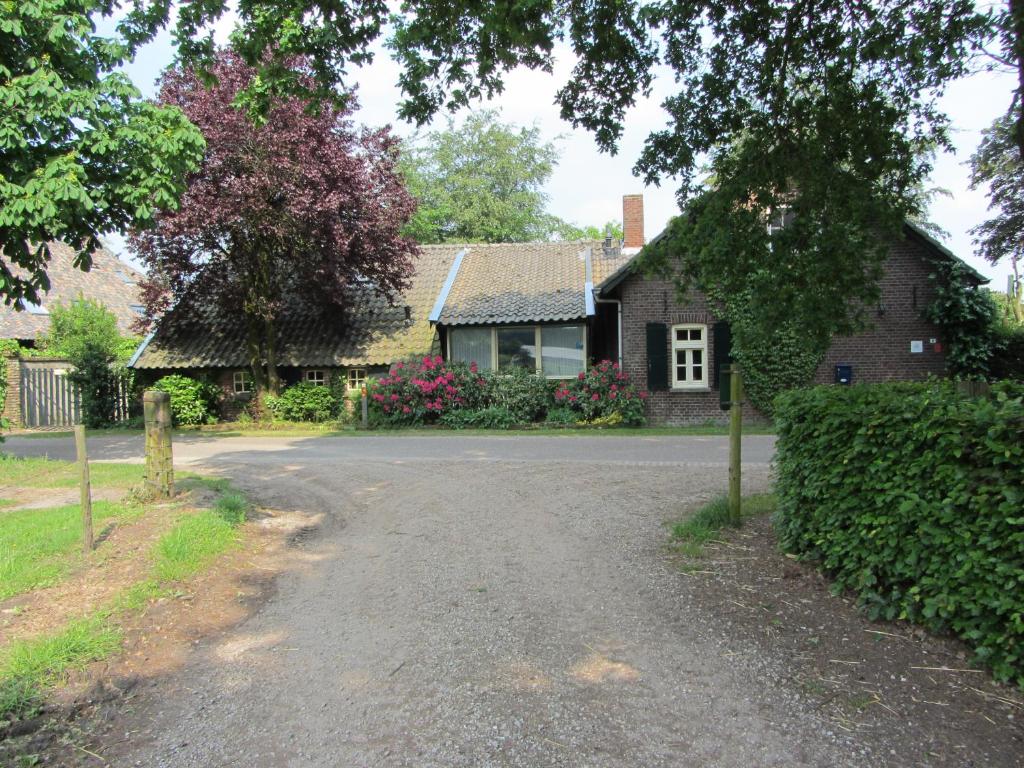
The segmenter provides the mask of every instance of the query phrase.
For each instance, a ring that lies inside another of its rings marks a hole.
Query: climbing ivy
[[[988,292],[975,287],[968,278],[966,266],[957,260],[936,265],[930,276],[935,292],[935,298],[924,310],[924,318],[937,326],[947,348],[946,357],[949,374],[964,378],[986,378],[990,373],[990,361],[1001,345],[997,331],[998,308]]]

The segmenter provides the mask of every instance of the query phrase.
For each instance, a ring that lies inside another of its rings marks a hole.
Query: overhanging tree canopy
[[[47,242],[60,239],[77,249],[76,266],[89,268],[101,234],[147,223],[158,209],[174,207],[183,188],[185,174],[197,166],[203,150],[202,137],[178,109],[145,102],[125,74],[114,71],[134,53],[131,44],[97,35],[92,22],[111,6],[92,0],[21,0],[0,3],[0,296],[8,305],[26,299],[37,304],[49,285],[46,269],[49,258]]]
[[[191,176],[179,210],[158,214],[156,226],[136,233],[131,243],[149,269],[151,279],[144,290],[148,317],[153,319],[175,302],[217,307],[228,317],[242,317],[246,323],[250,359],[257,386],[274,392],[278,389],[276,323],[282,312],[297,304],[310,309],[344,308],[354,290],[373,290],[390,297],[405,287],[417,247],[400,233],[416,206],[396,169],[398,142],[387,129],[356,131],[349,118],[350,108],[338,109],[325,103],[317,112],[299,98],[276,99],[271,103],[264,120],[257,124],[232,105],[241,90],[251,84],[256,72],[233,53],[221,53],[211,68],[216,83],[208,88],[192,70],[173,69],[163,77],[159,101],[179,107],[202,131],[208,145],[202,167]],[[304,59],[290,63],[294,72],[308,77],[310,72]]]

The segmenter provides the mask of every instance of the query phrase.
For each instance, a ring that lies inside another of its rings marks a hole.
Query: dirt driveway
[[[877,753],[831,726],[808,700],[754,666],[737,663],[721,630],[680,598],[679,579],[664,550],[664,521],[720,492],[727,480],[725,437],[613,438],[441,438],[231,439],[178,442],[180,463],[227,475],[264,506],[326,512],[323,524],[299,543],[302,566],[278,579],[274,595],[240,626],[197,644],[185,669],[142,690],[112,730],[103,755],[114,765],[274,768],[321,766],[820,766],[921,764]],[[773,439],[753,437],[747,443],[746,491],[766,489]],[[7,449],[58,454],[57,440],[11,441]],[[97,440],[92,453],[120,459],[128,451],[113,438],[109,447]]]

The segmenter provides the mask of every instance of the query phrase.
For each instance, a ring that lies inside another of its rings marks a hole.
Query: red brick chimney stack
[[[623,220],[624,248],[640,248],[645,244],[643,198],[642,194],[623,195]]]

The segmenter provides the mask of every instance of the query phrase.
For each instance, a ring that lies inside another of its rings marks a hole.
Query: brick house
[[[422,247],[411,288],[390,305],[368,291],[342,312],[328,317],[297,306],[279,324],[279,359],[285,384],[303,380],[326,385],[340,375],[352,389],[399,361],[430,354],[497,372],[522,367],[552,379],[573,377],[597,360],[617,360],[638,386],[649,390],[648,417],[653,424],[688,424],[723,418],[719,405],[719,367],[728,350],[728,330],[703,295],[695,291],[681,302],[670,282],[645,277],[633,268],[644,241],[642,195],[623,197],[624,241],[439,245]],[[854,336],[835,339],[815,377],[821,383],[836,381],[836,370],[858,382],[921,378],[945,373],[945,360],[937,330],[922,319],[921,312],[934,296],[928,272],[932,263],[957,257],[916,228],[907,224],[904,238],[893,244],[885,269],[874,327]],[[224,318],[206,309],[179,306],[166,316],[129,363],[145,378],[175,372],[207,376],[218,382],[227,395],[228,413],[235,412],[252,396],[244,330],[238,318]],[[979,285],[985,279],[971,271]]]
[[[728,350],[728,326],[719,319],[705,297],[695,290],[680,302],[670,281],[648,278],[636,272],[628,264],[594,289],[598,301],[617,301],[620,308],[622,366],[638,385],[649,389],[648,416],[652,423],[690,424],[723,418],[719,403],[719,371]],[[880,286],[881,295],[871,327],[852,336],[836,337],[817,369],[814,380],[820,384],[837,382],[842,379],[868,383],[895,380],[913,380],[945,375],[946,366],[943,342],[936,327],[924,320],[921,312],[935,297],[930,275],[933,263],[957,259],[955,255],[916,226],[907,223],[902,238],[891,245]],[[633,225],[624,232],[626,243],[643,243],[642,216],[631,209],[642,205],[642,198],[624,197],[624,223]],[[987,281],[982,275],[968,268],[977,286]]]

